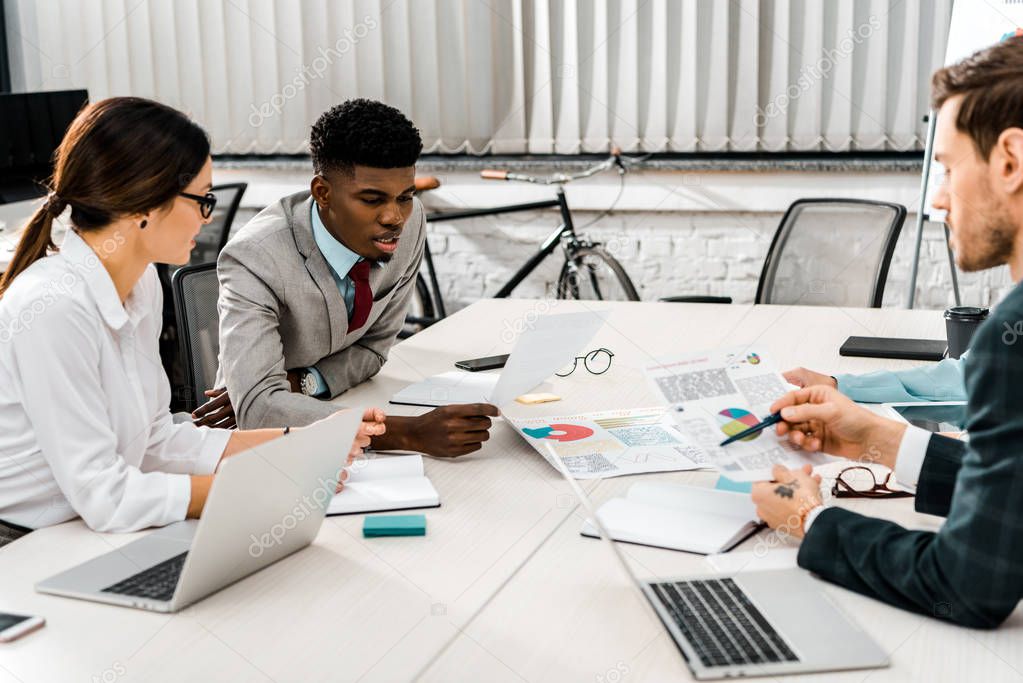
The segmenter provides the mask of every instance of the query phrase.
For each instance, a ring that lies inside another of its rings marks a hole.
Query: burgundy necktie
[[[365,324],[369,316],[373,301],[373,297],[369,282],[370,261],[362,260],[355,264],[350,270],[348,274],[355,286],[354,300],[348,327],[349,331],[357,330]]]

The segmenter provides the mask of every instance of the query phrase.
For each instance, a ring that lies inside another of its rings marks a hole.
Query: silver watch
[[[317,381],[313,373],[307,370],[302,373],[300,380],[300,385],[301,391],[304,395],[311,396],[315,395],[317,392]]]

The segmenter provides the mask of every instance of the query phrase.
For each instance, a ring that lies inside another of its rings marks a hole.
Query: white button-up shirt
[[[59,253],[37,261],[14,280],[0,301],[0,520],[35,529],[79,517],[97,531],[130,531],[184,520],[190,499],[190,474],[209,474],[215,470],[231,432],[174,423],[169,411],[170,387],[157,350],[162,321],[162,292],[155,268],[150,265],[123,305],[98,254],[73,231],[68,231]],[[117,249],[119,241],[113,237],[99,251]]]

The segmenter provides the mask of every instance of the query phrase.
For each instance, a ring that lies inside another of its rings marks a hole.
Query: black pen
[[[736,441],[740,440],[757,433],[764,429],[784,420],[779,411],[772,414],[761,422],[730,437],[721,442],[719,446],[724,446]]]

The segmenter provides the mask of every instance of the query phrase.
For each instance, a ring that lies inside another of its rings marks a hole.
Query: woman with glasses
[[[219,460],[288,432],[284,429],[231,431],[174,423],[169,412],[170,389],[158,352],[163,297],[153,263],[185,264],[202,225],[208,222],[214,207],[209,139],[202,129],[180,112],[155,102],[137,98],[112,98],[86,106],[73,121],[56,154],[50,195],[26,225],[10,267],[0,283],[0,546],[34,529],[79,517],[97,531],[130,531],[200,516]],[[52,242],[51,224],[70,207],[70,227],[58,251]],[[367,433],[383,427],[365,425],[352,451],[369,443]]]

